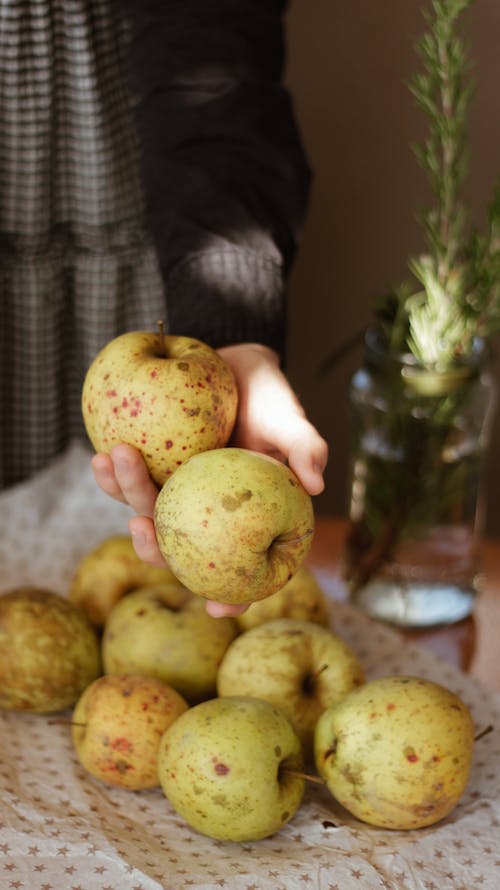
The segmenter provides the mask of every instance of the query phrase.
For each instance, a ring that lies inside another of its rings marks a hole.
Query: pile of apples
[[[227,447],[238,402],[233,380],[218,355],[198,341],[142,333],[125,335],[107,345],[88,371],[82,401],[87,428],[95,447],[108,451],[119,440],[141,447],[152,477],[162,486],[154,516],[159,542],[170,568],[155,568],[139,561],[128,537],[110,537],[84,556],[76,570],[66,597],[29,587],[0,596],[0,707],[46,714],[72,707],[71,730],[76,756],[87,771],[102,782],[134,790],[160,786],[176,811],[197,831],[221,840],[248,841],[270,836],[291,820],[301,805],[307,780],[322,782],[340,804],[362,821],[385,828],[411,829],[433,824],[452,811],[467,786],[474,743],[474,724],[466,704],[446,687],[418,677],[390,676],[367,682],[358,656],[331,628],[328,600],[304,561],[312,539],[313,515],[310,498],[287,466],[253,452]],[[238,618],[208,616],[203,597],[229,602],[256,601]]]

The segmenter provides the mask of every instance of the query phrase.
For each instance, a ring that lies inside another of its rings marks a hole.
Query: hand
[[[219,353],[230,366],[235,376],[239,392],[239,404],[238,417],[231,444],[262,452],[287,461],[311,496],[319,493],[324,489],[323,473],[328,457],[328,445],[306,418],[303,409],[280,368],[277,354],[267,347],[257,344],[239,344],[219,349]],[[166,565],[158,547],[153,522],[154,507],[158,491],[151,479],[140,453],[131,446],[122,444],[115,447],[110,454],[96,454],[92,460],[92,466],[97,483],[109,495],[133,508],[138,515],[128,522],[135,550],[141,559],[155,565]],[[246,610],[247,605],[233,605],[207,601],[207,612],[215,617],[238,614]]]
[[[320,494],[324,487],[323,474],[328,458],[328,445],[307,419],[304,410],[279,366],[279,359],[276,353],[264,345],[243,343],[222,348],[217,350],[231,368],[236,379],[239,395],[239,404],[237,422],[231,441],[233,445],[265,453],[287,462],[310,495]]]

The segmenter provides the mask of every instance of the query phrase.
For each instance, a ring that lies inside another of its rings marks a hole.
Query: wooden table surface
[[[411,640],[425,646],[476,678],[489,689],[500,693],[500,542],[485,540],[482,545],[481,566],[482,579],[473,616],[453,625],[417,632],[397,631]],[[314,570],[326,592],[335,598],[346,598],[339,572],[339,565],[347,523],[340,518],[319,516],[316,522],[316,531],[308,562],[309,566]]]

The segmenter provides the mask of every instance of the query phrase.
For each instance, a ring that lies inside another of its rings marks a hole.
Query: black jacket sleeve
[[[155,242],[166,290],[169,331],[200,338],[215,346],[244,341],[259,341],[282,351],[285,334],[284,284],[293,259],[306,208],[310,175],[289,97],[281,82],[284,62],[283,21],[287,0],[129,0],[116,2],[116,10],[130,19],[131,37],[129,56],[130,81],[135,100],[147,214]]]

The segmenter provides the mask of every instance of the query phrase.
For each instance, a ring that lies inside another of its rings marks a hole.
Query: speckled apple
[[[434,824],[449,814],[459,801],[468,783],[474,746],[474,725],[468,706],[455,693],[441,685],[419,677],[403,676],[387,676],[371,681],[348,695],[338,704],[326,710],[318,720],[315,735],[315,760],[317,768],[335,799],[360,820],[379,827],[404,830],[416,829]]]
[[[108,537],[85,554],[76,567],[69,587],[68,598],[76,605],[83,609],[94,626],[102,629],[111,610],[122,597],[133,590],[144,587],[168,586],[171,593],[171,605],[180,604],[185,598],[185,591],[168,567],[157,567],[141,561],[135,552],[130,536],[118,535]]]
[[[314,530],[314,516],[311,498],[293,472],[284,464],[263,454],[240,448],[222,448],[196,455],[183,464],[163,487],[157,499],[154,518],[159,547],[174,573],[185,586],[200,596],[225,603],[242,603],[260,600],[279,590],[297,571],[310,549]]]
[[[30,586],[14,589],[0,596],[0,708],[41,713],[52,713],[73,706],[84,688],[101,674],[101,658],[98,636],[84,613],[66,599],[52,591]]]
[[[350,646],[329,629],[309,621],[281,617],[246,631],[233,641],[224,656],[217,676],[217,691],[220,696],[242,695],[260,697],[281,708],[294,727],[304,746],[304,753],[308,758],[312,755],[314,730],[319,717],[326,708],[340,701],[348,692],[364,683],[364,670],[359,659]]]
[[[246,631],[269,621],[281,618],[291,618],[310,621],[326,627],[331,625],[332,621],[330,604],[326,595],[309,566],[302,564],[292,578],[277,592],[262,600],[253,603],[240,615],[235,617],[240,630]]]
[[[300,741],[289,722],[280,710],[261,700],[242,697],[212,699],[185,712],[165,733],[160,744],[158,763],[160,782],[166,796],[174,808],[189,825],[201,833],[220,840],[241,841],[257,840],[275,834],[294,816],[303,798],[304,779],[290,771],[303,769]]]
[[[96,451],[108,453],[116,444],[125,443],[133,446],[141,452],[152,478],[160,486],[191,455],[205,450],[225,446],[230,436],[235,422],[238,400],[236,383],[231,369],[211,347],[196,339],[150,332],[130,332],[113,339],[98,354],[87,371],[82,392],[82,413],[88,436]]]
[[[204,600],[192,595],[181,605],[174,607],[162,594],[161,587],[130,593],[116,604],[106,623],[102,643],[103,664],[106,673],[138,673],[155,677],[173,686],[192,704],[215,695],[218,668],[227,648],[238,633],[236,622],[230,617],[215,618],[207,614]]]
[[[72,737],[75,751],[80,762],[87,771],[105,783],[135,790],[152,788],[159,785],[158,764],[158,753],[162,735],[189,706],[176,690],[155,678],[140,676],[115,674],[98,678],[86,688],[75,705],[72,718]]]

